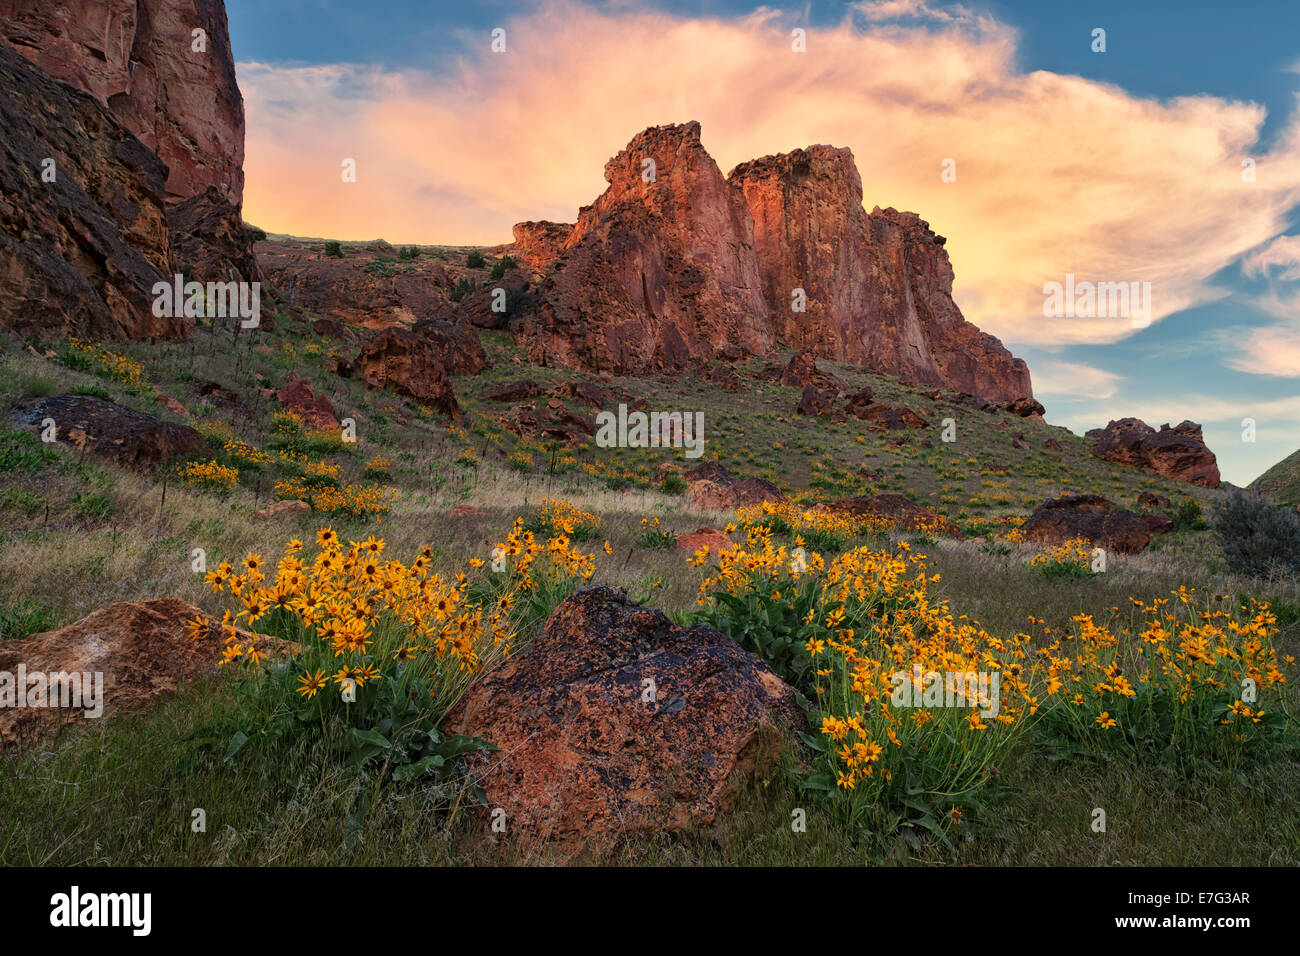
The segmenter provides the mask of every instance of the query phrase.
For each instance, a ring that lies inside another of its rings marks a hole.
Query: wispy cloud
[[[1278,236],[1300,198],[1300,131],[1288,126],[1270,153],[1259,151],[1263,107],[1205,95],[1155,101],[1091,79],[1016,68],[1017,36],[1011,28],[958,7],[903,0],[859,4],[838,27],[808,29],[806,53],[792,52],[789,32],[798,16],[766,9],[739,19],[687,18],[634,6],[598,7],[558,0],[507,22],[507,53],[492,54],[487,35],[467,38],[464,57],[437,72],[391,71],[346,65],[302,67],[244,63],[238,68],[248,107],[246,216],[266,228],[312,235],[431,242],[508,242],[513,222],[539,218],[569,219],[604,188],[603,163],[644,126],[698,119],[707,145],[725,172],[740,161],[817,142],[852,147],[863,175],[865,204],[918,210],[950,243],[958,302],[971,320],[1011,343],[1053,345],[1118,341],[1134,331],[1127,318],[1044,318],[1042,287],[1072,271],[1081,280],[1151,282],[1155,319],[1224,294],[1209,277]],[[344,185],[338,174],[344,157],[357,160],[358,182]],[[1243,181],[1240,163],[1249,156],[1258,164],[1255,182]],[[957,182],[941,181],[941,163],[956,160]]]
[[[1056,396],[1074,398],[1105,400],[1113,397],[1119,389],[1122,378],[1118,374],[1086,364],[1060,361],[1049,361],[1035,364],[1033,371],[1034,391],[1039,397]]]

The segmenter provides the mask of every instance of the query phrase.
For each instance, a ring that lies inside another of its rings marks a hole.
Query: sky
[[[1027,361],[1048,421],[1080,432],[1129,415],[1154,424],[1198,421],[1227,481],[1243,485],[1300,446],[1300,4],[1292,0],[1093,2],[889,0],[762,5],[725,0],[477,1],[226,0],[233,48],[247,113],[245,219],[271,231],[343,239],[384,238],[393,243],[493,244],[510,241],[514,222],[537,219],[570,221],[604,189],[603,164],[645,126],[699,120],[704,144],[725,173],[744,160],[818,143],[851,147],[863,178],[865,205],[915,210],[947,239],[962,313]],[[1128,310],[1112,295],[1058,309],[1052,283],[1079,291],[1101,282],[1130,292]],[[343,182],[341,163],[355,161],[356,182]],[[504,31],[504,50],[492,50],[496,30]]]

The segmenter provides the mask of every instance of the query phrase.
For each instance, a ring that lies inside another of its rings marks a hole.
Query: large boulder
[[[1216,489],[1221,481],[1216,457],[1204,443],[1201,426],[1187,420],[1174,427],[1164,424],[1158,431],[1139,419],[1127,418],[1109,422],[1105,429],[1089,431],[1088,435],[1095,438],[1093,453],[1096,457],[1119,464],[1150,471],[1170,479]]]
[[[1155,514],[1139,514],[1121,509],[1113,502],[1099,495],[1083,494],[1050,500],[1040,505],[1019,528],[1025,541],[1047,545],[1056,545],[1071,539],[1082,538],[1106,550],[1129,554],[1140,552],[1147,546],[1153,534],[1166,532],[1172,528],[1172,522],[1167,516]]]
[[[176,599],[113,603],[64,628],[19,639],[0,642],[0,673],[14,675],[15,686],[20,665],[25,671],[29,691],[36,674],[57,676],[55,682],[64,686],[84,686],[88,693],[95,679],[83,680],[81,675],[101,674],[103,714],[141,709],[176,692],[181,684],[214,673],[223,648],[215,623],[196,607]],[[65,725],[86,721],[86,709],[69,707],[16,707],[8,704],[0,707],[0,749],[34,744],[48,739]],[[207,624],[207,638],[197,641],[187,632],[186,623],[196,619]],[[0,701],[6,691],[0,681]]]
[[[325,396],[316,394],[309,380],[292,373],[275,394],[281,407],[296,414],[306,423],[318,429],[335,430],[341,426],[332,404]]]
[[[475,331],[465,323],[454,325],[437,320],[425,320],[408,329],[396,327],[378,332],[366,342],[355,362],[370,388],[386,388],[410,397],[459,422],[465,419],[455,398],[448,376],[456,374],[475,374],[487,366],[486,355]]]
[[[471,769],[486,792],[488,806],[505,810],[507,833],[573,846],[605,841],[621,833],[683,831],[710,826],[729,805],[744,777],[775,753],[779,732],[801,726],[793,692],[755,656],[721,633],[705,626],[676,627],[659,611],[639,606],[606,585],[582,589],[561,603],[533,644],[475,682],[446,718],[443,729],[492,741],[499,750],[471,757]]]
[[[191,320],[153,315],[153,286],[170,275],[169,234],[164,203],[165,166],[104,106],[45,75],[0,42],[0,250],[0,327],[19,335],[47,338],[74,335],[96,338],[184,338]]]
[[[63,395],[31,401],[19,408],[18,420],[41,434],[48,418],[53,421],[56,439],[78,450],[114,461],[121,465],[139,468],[148,467],[207,448],[206,442],[198,431],[188,426],[163,421],[153,416],[92,396]]]

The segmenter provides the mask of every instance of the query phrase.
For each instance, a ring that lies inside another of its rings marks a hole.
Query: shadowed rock
[[[1144,515],[1120,509],[1110,500],[1098,495],[1088,494],[1068,496],[1048,501],[1038,507],[1020,527],[1025,541],[1049,545],[1055,545],[1074,538],[1084,538],[1097,547],[1128,554],[1140,552],[1146,547],[1152,534],[1166,532],[1172,528],[1172,521],[1164,515]]]
[[[1104,460],[1153,472],[1167,478],[1210,488],[1219,488],[1220,476],[1215,455],[1205,445],[1200,425],[1187,420],[1172,428],[1166,423],[1158,431],[1135,417],[1109,422],[1105,429],[1093,430],[1086,434],[1097,439],[1092,454]]]
[[[504,808],[511,832],[573,846],[605,841],[620,833],[694,830],[714,823],[747,775],[773,755],[778,738],[765,730],[801,727],[793,692],[758,659],[722,633],[707,627],[676,628],[660,611],[638,606],[608,586],[584,588],[561,603],[533,644],[479,679],[446,717],[445,729],[493,741],[499,752],[471,757],[471,769],[485,790],[489,806]]]
[[[206,443],[200,433],[191,427],[163,421],[153,416],[92,396],[63,395],[29,402],[21,408],[18,415],[19,421],[40,433],[47,418],[53,420],[57,440],[82,451],[132,467],[146,467],[203,449]]]

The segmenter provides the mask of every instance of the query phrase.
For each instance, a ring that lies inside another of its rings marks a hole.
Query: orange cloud
[[[439,73],[346,65],[291,67],[241,62],[239,74],[248,114],[245,217],[268,229],[303,235],[434,243],[493,244],[510,240],[512,223],[541,217],[569,221],[604,188],[604,162],[645,126],[696,119],[702,123],[704,143],[725,172],[740,161],[815,143],[852,147],[862,174],[866,204],[916,210],[947,238],[957,278],[955,296],[969,319],[1011,343],[1055,345],[1117,341],[1133,332],[1130,318],[1047,318],[1042,287],[1069,274],[1096,282],[1150,282],[1155,319],[1220,295],[1209,276],[1282,233],[1288,211],[1300,203],[1300,132],[1293,124],[1270,153],[1260,152],[1263,107],[1201,95],[1158,102],[1082,77],[1017,70],[1015,31],[988,18],[957,14],[937,19],[923,2],[865,3],[834,29],[809,28],[804,54],[792,51],[791,32],[798,20],[767,8],[742,19],[688,19],[646,9],[598,10],[575,2],[554,2],[505,23],[507,53],[492,54],[487,36],[467,37],[464,59]],[[875,21],[896,6],[928,22],[928,27],[902,28]],[[356,160],[357,182],[342,183],[340,163]],[[940,180],[945,159],[956,162],[956,182]],[[1256,160],[1255,182],[1242,179],[1245,158]]]

